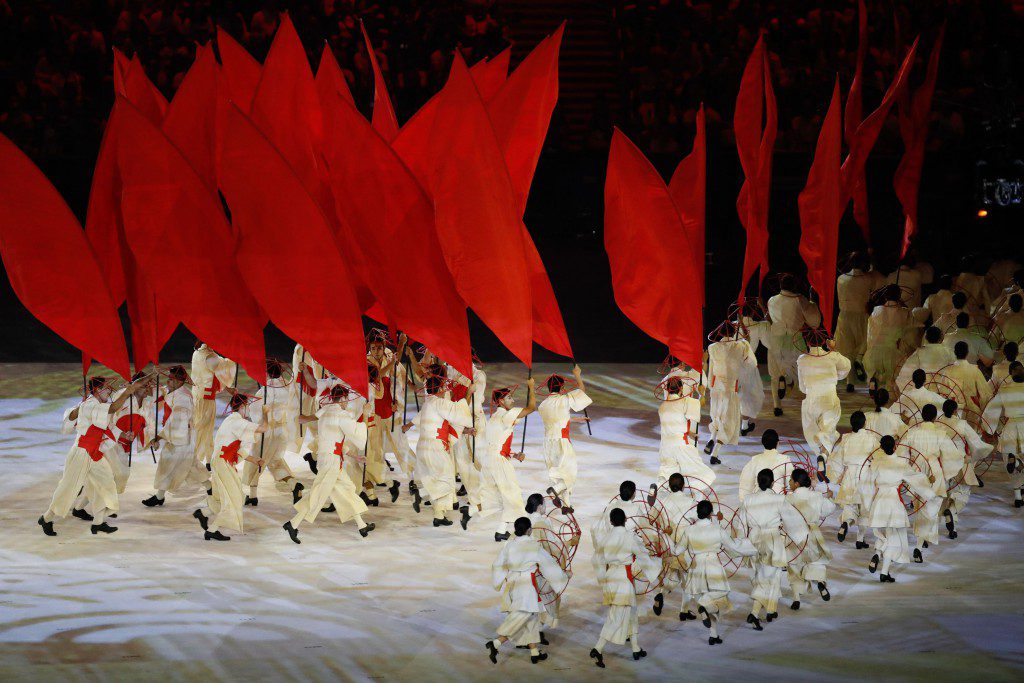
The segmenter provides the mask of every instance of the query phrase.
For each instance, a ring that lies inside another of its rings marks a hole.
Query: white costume
[[[820,522],[836,510],[836,505],[821,493],[808,487],[799,487],[788,496],[788,501],[795,507],[807,523],[808,531],[807,541],[803,550],[788,567],[788,577],[795,601],[799,601],[802,594],[809,592],[812,582],[824,584],[826,580],[827,568],[832,559],[832,554],[826,544],[820,529]]]
[[[251,495],[255,496],[259,478],[263,471],[269,471],[275,480],[278,490],[285,492],[291,491],[294,475],[285,458],[285,453],[291,451],[298,439],[298,407],[300,389],[297,382],[268,378],[268,384],[260,389],[250,409],[256,414],[260,414],[267,423],[266,431],[256,441],[254,453],[265,461],[262,469],[247,460],[243,465],[241,477],[244,486],[249,487]]]
[[[873,528],[876,540],[875,550],[881,562],[881,573],[889,576],[892,563],[903,564],[910,562],[909,544],[907,530],[910,524],[906,508],[900,496],[899,488],[904,482],[925,501],[930,501],[932,490],[923,474],[914,470],[907,459],[894,455],[889,455],[880,450],[875,453],[862,481],[865,487],[868,510],[867,523]]]
[[[945,335],[942,343],[949,348],[951,352],[955,349],[955,345],[960,341],[964,341],[968,347],[967,360],[972,363],[977,363],[981,358],[986,362],[991,362],[994,357],[994,352],[991,345],[986,338],[969,329],[958,329]]]
[[[738,495],[741,502],[749,495],[758,491],[757,476],[761,470],[768,469],[772,471],[774,476],[773,490],[779,493],[783,492],[795,466],[789,457],[781,453],[776,449],[768,449],[753,457],[745,464],[740,473],[738,489]]]
[[[458,434],[456,430],[471,426],[472,418],[468,405],[463,401],[453,401],[440,395],[431,395],[426,397],[420,410],[413,420],[419,427],[416,454],[417,461],[415,469],[419,484],[425,489],[431,500],[435,519],[443,518],[447,511],[452,510],[456,501],[455,463],[450,451],[452,437]]]
[[[740,379],[751,365],[756,368],[756,359],[748,342],[743,339],[728,338],[711,344],[708,348],[708,373],[710,385],[710,409],[711,421],[709,429],[711,438],[717,444],[738,444],[741,424],[740,403]]]
[[[836,294],[839,310],[835,331],[836,350],[844,356],[854,362],[862,361],[866,349],[868,316],[871,294],[878,285],[877,274],[853,268],[850,272],[840,275],[837,280]]]
[[[926,405],[934,405],[940,414],[946,398],[924,386],[918,387],[912,385],[901,394],[899,401],[890,406],[890,410],[908,422],[915,420],[920,415],[922,408]]]
[[[578,387],[564,394],[551,394],[540,403],[538,409],[545,431],[543,451],[551,485],[564,502],[571,496],[576,483],[578,468],[576,454],[570,438],[570,411],[581,412],[592,403],[592,399]]]
[[[212,517],[208,524],[208,531],[212,533],[224,528],[243,531],[243,512],[244,494],[237,466],[239,460],[253,455],[257,425],[245,418],[237,412],[233,412],[225,419],[217,430],[213,440],[212,479],[212,495],[208,497],[208,504]]]
[[[520,408],[514,407],[510,410],[498,405],[494,410],[486,422],[486,450],[480,449],[482,484],[481,493],[484,515],[497,514],[500,521],[498,533],[505,533],[505,524],[509,524],[525,514],[522,494],[515,471],[512,455],[512,444],[515,425],[521,412]]]
[[[947,484],[948,494],[945,506],[954,521],[958,519],[959,513],[964,509],[971,495],[971,487],[979,484],[975,471],[975,463],[987,457],[993,451],[994,446],[983,441],[980,436],[967,421],[955,415],[950,417],[942,415],[935,422],[944,427],[957,449],[962,460],[952,461],[944,464],[944,473],[948,478]],[[959,464],[957,472],[952,470]]]
[[[492,566],[492,583],[495,590],[503,592],[503,602],[508,614],[497,630],[498,635],[509,639],[532,644],[540,643],[540,616],[546,610],[539,588],[538,578],[542,577],[556,594],[563,590],[568,580],[567,575],[537,540],[527,535],[515,537],[503,546]]]
[[[920,369],[924,370],[927,376],[926,387],[934,388],[933,378],[939,371],[953,363],[956,359],[951,349],[941,343],[931,343],[926,341],[909,355],[901,367],[895,385],[901,390],[912,384],[912,375],[915,370]]]
[[[938,543],[938,519],[943,501],[947,493],[947,484],[950,477],[959,473],[963,466],[963,459],[956,446],[951,440],[945,427],[934,422],[921,422],[909,428],[900,441],[897,454],[906,454],[908,459],[923,458],[928,467],[921,463],[917,463],[927,475],[934,495],[924,507],[918,510],[914,518],[914,531],[919,547],[925,541],[931,544]]]
[[[664,483],[672,474],[677,472],[688,478],[692,477],[700,479],[703,484],[710,486],[716,477],[714,471],[703,462],[697,449],[697,427],[700,421],[700,402],[697,398],[672,396],[659,405],[659,415],[661,430],[660,438],[658,484]]]
[[[236,376],[236,364],[218,355],[204,344],[193,353],[190,374],[193,384],[192,390],[194,401],[192,428],[195,435],[195,455],[202,463],[210,463],[213,452],[213,436],[217,409],[216,404],[216,396],[226,387],[231,386]]]
[[[603,604],[610,607],[599,639],[598,652],[605,641],[620,645],[629,639],[634,652],[641,650],[638,640],[638,620],[636,594],[638,589],[637,580],[655,583],[661,568],[661,562],[652,556],[632,529],[625,527],[611,527],[607,533],[601,534],[599,543],[594,550],[593,563],[603,594]]]
[[[768,300],[767,305],[769,316],[772,322],[771,333],[771,341],[768,346],[769,372],[771,376],[775,406],[778,407],[776,385],[781,376],[790,384],[796,381],[796,361],[799,355],[807,349],[799,333],[805,326],[816,328],[821,322],[821,316],[816,306],[805,297],[788,291],[783,291]]]
[[[210,474],[196,457],[192,443],[191,419],[193,414],[194,400],[190,387],[183,385],[163,397],[163,413],[162,417],[160,457],[154,478],[154,487],[157,498],[163,499],[166,491],[176,492],[187,486],[209,488]]]
[[[910,319],[910,312],[906,307],[894,302],[888,302],[884,305],[876,306],[868,320],[867,346],[864,358],[865,370],[869,378],[874,378],[880,387],[886,386],[894,376],[897,364],[902,354],[899,346]]]
[[[849,359],[836,351],[827,351],[819,347],[815,347],[799,357],[797,362],[799,386],[805,397],[801,403],[801,418],[805,439],[813,450],[823,451],[827,456],[838,438],[837,427],[842,410],[837,393],[837,382],[844,380],[851,370],[851,363]]]
[[[857,524],[857,542],[863,542],[865,529],[867,525],[864,519],[867,513],[867,507],[864,501],[863,485],[861,481],[866,469],[866,464],[879,443],[880,437],[864,428],[858,431],[843,434],[828,462],[834,477],[837,472],[839,489],[835,500],[836,504],[842,506],[840,521],[850,526]]]
[[[781,594],[781,583],[783,571],[789,564],[786,535],[797,545],[802,545],[807,538],[808,528],[806,521],[786,498],[773,490],[763,491],[759,490],[746,496],[740,504],[740,517],[748,531],[748,537],[758,552],[753,561],[754,573],[752,580],[751,598],[754,602],[751,612],[756,617],[762,605],[769,614],[777,612],[777,602]]]
[[[865,429],[875,432],[874,438],[877,440],[886,435],[892,436],[898,441],[906,429],[906,424],[901,418],[898,410],[894,411],[890,409],[883,408],[880,410],[873,410],[865,413],[866,422]]]
[[[1010,485],[1017,500],[1021,500],[1021,489],[1024,485],[1024,468],[1021,457],[1024,452],[1024,382],[1016,382],[1011,379],[1003,383],[986,408],[984,416],[993,431],[998,434],[997,450],[1009,461],[1010,454],[1016,456],[1016,465],[1010,475]]]

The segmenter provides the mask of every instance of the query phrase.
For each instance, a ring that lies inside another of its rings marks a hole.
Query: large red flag
[[[706,200],[706,146],[705,113],[702,103],[696,116],[696,130],[693,148],[690,154],[682,160],[675,170],[668,187],[673,200],[681,216],[687,242],[691,248],[694,267],[700,283],[700,299],[703,307],[705,292],[705,222]]]
[[[511,45],[499,54],[489,59],[480,60],[470,68],[470,73],[484,102],[489,103],[505,83],[508,77],[511,54]]]
[[[125,94],[125,78],[130,65],[130,60],[125,54],[115,47],[113,48],[114,58],[114,68],[113,72],[114,90],[116,94]]]
[[[373,73],[374,79],[374,93],[372,117],[372,126],[389,142],[397,137],[399,129],[396,115],[388,92],[386,83],[378,62],[377,57],[363,22],[360,19],[360,26]]]
[[[226,99],[230,100],[244,112],[248,113],[261,76],[261,67],[258,61],[254,58],[222,28],[217,27],[217,45],[222,67],[222,86]]]
[[[558,303],[549,278],[539,253],[526,227],[522,225],[521,231],[528,271],[530,276],[533,318],[533,340],[541,346],[559,355],[570,358],[574,356]]]
[[[262,384],[266,382],[263,337],[263,316],[248,290],[233,258],[234,244],[229,225],[221,210],[215,189],[209,187],[186,158],[164,134],[124,98],[119,98],[113,115],[118,118],[118,161],[123,174],[122,210],[126,239],[141,270],[173,312],[192,332],[220,353],[240,363],[249,375]],[[172,116],[178,100],[178,96],[171,102],[168,118]]]
[[[26,309],[63,339],[126,378],[130,376],[127,350],[116,306],[109,293],[99,266],[77,220],[59,194],[42,173],[10,140],[0,134],[0,254],[13,290]]]
[[[856,143],[858,127],[863,119],[863,75],[865,59],[868,49],[868,29],[866,8],[863,0],[858,0],[858,45],[855,71],[846,101],[844,121],[844,135],[847,145],[852,149]],[[854,206],[853,213],[855,221],[860,228],[865,242],[870,246],[870,232],[867,187],[864,169],[860,169],[857,173],[850,174],[849,180],[845,183],[848,193],[852,195]]]
[[[906,112],[904,107],[900,108],[901,126],[905,150],[896,171],[893,184],[896,194],[902,205],[905,218],[904,235],[901,250],[901,256],[905,255],[918,228],[917,221],[918,195],[921,179],[932,99],[936,85],[938,65],[945,29],[944,24],[936,38],[929,59],[925,81],[914,93],[910,105],[910,111]]]
[[[436,354],[467,376],[471,375],[471,355],[465,303],[459,297],[436,235],[432,204],[416,180],[387,142],[360,114],[353,105],[332,94],[334,104],[324,108],[329,135],[325,153],[330,171],[331,185],[342,222],[360,228],[356,244],[365,260],[373,260],[373,285],[391,324],[423,343]]]
[[[195,61],[186,74],[172,100],[162,123],[162,129],[183,154],[211,194],[216,195],[216,123],[218,95],[218,68],[212,46],[208,45],[198,47]]]
[[[840,165],[842,137],[841,110],[839,83],[836,77],[831,101],[820,131],[812,164],[805,187],[799,196],[798,203],[801,227],[800,253],[807,266],[809,282],[818,294],[823,321],[828,331],[832,331],[838,249],[839,225],[843,211]]]
[[[702,298],[690,294],[701,285],[689,256],[692,247],[688,242],[682,219],[667,186],[655,168],[618,128],[613,131],[605,188],[605,246],[610,262],[615,300],[625,315],[645,333],[667,345],[671,354],[693,367],[701,368],[703,351],[701,320]]]
[[[330,94],[335,93],[348,103],[354,104],[354,100],[345,77],[334,56],[329,44],[325,41],[320,61],[315,78],[315,84],[322,107]]]
[[[329,370],[366,397],[368,381],[361,318],[346,262],[340,255],[330,224],[285,159],[238,108],[228,109],[224,136],[221,183],[239,238],[235,256],[249,289],[274,323],[286,334],[296,341]]]
[[[153,122],[158,123],[162,120],[166,113],[168,102],[146,75],[141,63],[136,55],[131,60],[125,76],[125,96],[131,101]]]

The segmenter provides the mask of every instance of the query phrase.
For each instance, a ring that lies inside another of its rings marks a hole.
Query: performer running
[[[817,452],[820,470],[824,470],[824,463],[839,436],[836,428],[841,415],[842,409],[837,393],[837,383],[846,378],[851,368],[851,363],[846,357],[834,350],[834,345],[822,331],[805,330],[804,338],[809,350],[797,359],[799,388],[806,395],[801,404],[801,418],[804,436],[809,446]]]
[[[885,303],[875,307],[868,321],[867,341],[864,362],[865,370],[870,382],[869,393],[881,388],[889,388],[895,374],[897,364],[902,355],[900,345],[905,329],[910,324],[910,313],[901,300],[901,291],[898,285],[887,285],[884,291]]]
[[[523,498],[512,460],[522,462],[525,458],[523,453],[512,453],[513,430],[517,423],[528,415],[536,411],[535,381],[532,377],[527,380],[528,397],[526,407],[515,409],[514,387],[503,387],[493,390],[491,401],[492,409],[490,417],[486,422],[486,453],[482,461],[482,486],[483,516],[498,514],[499,521],[493,537],[497,543],[509,539],[508,525],[524,514]]]
[[[191,426],[194,404],[191,382],[184,367],[176,364],[167,370],[166,392],[163,397],[163,412],[160,432],[154,436],[150,446],[161,444],[159,461],[154,478],[154,494],[141,502],[148,507],[163,506],[167,492],[177,493],[183,489],[199,486],[209,491],[211,484],[211,474],[196,457],[192,442],[193,431]]]
[[[719,454],[721,446],[738,444],[741,426],[740,403],[740,378],[744,371],[744,366],[756,365],[756,359],[747,341],[739,337],[737,326],[731,321],[725,321],[719,329],[719,339],[708,346],[708,373],[710,380],[710,409],[711,421],[709,429],[711,437],[703,451],[711,456],[710,464],[720,464]]]
[[[658,518],[657,522],[675,546],[682,544],[685,537],[684,530],[697,521],[696,506],[697,502],[685,487],[686,480],[681,473],[676,472],[668,477],[668,493],[659,492],[654,496],[664,509],[665,519]],[[660,616],[663,610],[665,596],[669,595],[675,589],[685,587],[686,575],[690,562],[686,553],[673,553],[663,559],[665,566],[664,577],[661,589],[654,597],[652,610],[656,616]],[[679,621],[695,620],[696,616],[689,608],[689,601],[692,596],[684,589],[679,614]]]
[[[243,505],[258,506],[258,481],[263,471],[270,471],[280,492],[291,492],[293,504],[298,501],[304,486],[296,479],[284,456],[297,442],[299,397],[300,390],[298,382],[284,376],[285,363],[275,359],[268,359],[266,364],[267,384],[259,390],[250,411],[258,411],[267,427],[256,446],[258,458],[264,462],[260,468],[250,460],[246,460],[242,469],[241,480],[248,490]]]
[[[779,437],[777,432],[773,429],[765,429],[761,441],[764,451],[750,459],[742,468],[739,479],[738,494],[741,504],[745,498],[758,490],[758,473],[765,469],[771,470],[775,478],[773,485],[775,492],[782,493],[785,489],[786,483],[794,466],[789,457],[778,452]]]
[[[879,437],[877,432],[865,429],[866,418],[864,412],[856,411],[850,417],[852,432],[845,434],[841,437],[829,462],[833,472],[838,472],[836,504],[842,506],[840,517],[841,523],[837,536],[839,542],[844,542],[851,526],[857,525],[856,548],[861,550],[870,546],[865,540],[867,506],[864,500],[861,479],[872,452],[876,449]],[[886,410],[884,414],[896,417]],[[879,395],[886,390],[879,390]]]
[[[697,447],[697,431],[700,420],[700,401],[684,388],[683,380],[676,376],[670,376],[664,383],[666,395],[658,410],[661,429],[659,457],[660,463],[658,475],[658,484],[664,483],[672,473],[678,472],[687,477],[695,477],[710,487],[716,476],[714,470],[702,462]]]
[[[779,417],[782,413],[781,402],[785,395],[788,387],[792,387],[797,378],[797,358],[806,349],[802,343],[799,334],[804,327],[817,328],[821,323],[821,315],[816,306],[804,296],[795,292],[795,278],[788,274],[783,274],[779,277],[781,291],[767,301],[769,316],[772,321],[771,340],[769,347],[769,369],[774,386],[773,396],[774,414]]]
[[[807,524],[808,530],[807,542],[802,552],[788,565],[788,577],[793,596],[791,609],[800,610],[802,595],[809,592],[813,583],[824,601],[829,601],[831,597],[827,587],[827,568],[832,559],[832,554],[826,544],[820,529],[820,522],[836,510],[836,505],[831,501],[830,497],[812,489],[812,481],[807,471],[799,468],[793,470],[790,484],[792,492],[787,499],[803,517]]]
[[[556,499],[556,506],[571,507],[571,498],[578,474],[577,456],[570,438],[572,421],[585,420],[590,418],[571,418],[571,412],[583,412],[593,401],[587,394],[580,366],[575,365],[572,370],[576,386],[570,390],[564,377],[555,374],[548,378],[546,385],[549,394],[538,407],[545,433],[543,451],[551,485],[547,492]]]
[[[889,434],[898,440],[906,429],[906,425],[899,414],[899,409],[888,408],[889,398],[889,392],[885,389],[879,389],[873,394],[874,409],[865,414],[866,421],[865,428],[875,433],[875,438]]]
[[[367,448],[367,485],[363,496],[376,501],[375,485],[384,484],[388,474],[387,452],[393,453],[397,459],[399,467],[412,479],[412,464],[415,458],[407,437],[402,431],[402,421],[396,417],[404,405],[407,376],[405,367],[401,362],[407,347],[407,337],[404,333],[400,335],[397,349],[393,352],[386,346],[387,332],[377,331],[376,337],[371,337],[368,347],[367,359],[374,398],[374,413],[377,418],[369,429]],[[393,503],[399,497],[399,482],[392,478],[389,491]]]
[[[237,376],[237,367],[235,363],[218,355],[205,344],[197,340],[192,358],[190,375],[193,383],[192,389],[194,402],[192,425],[195,436],[195,452],[198,459],[205,464],[210,465],[213,452],[213,441],[217,396],[223,392],[234,393],[234,381]]]
[[[947,483],[951,476],[959,472],[962,467],[962,460],[946,429],[935,422],[939,411],[930,403],[922,407],[920,415],[922,421],[909,428],[900,441],[900,448],[906,449],[908,462],[919,456],[927,463],[927,475],[931,485],[932,495],[926,505],[918,510],[914,518],[913,530],[916,538],[916,546],[913,552],[914,563],[923,563],[922,549],[939,542],[938,522],[943,502],[947,493]]]
[[[870,264],[866,254],[856,251],[849,259],[850,270],[837,278],[836,295],[839,311],[835,329],[835,349],[842,355],[851,360],[855,376],[861,381],[866,380],[863,358],[866,348],[868,316],[871,294],[878,285],[878,275],[870,271]],[[846,390],[851,393],[855,388],[851,377],[847,377]]]
[[[1010,365],[1010,382],[1004,382],[986,408],[984,415],[987,425],[992,425],[990,433],[998,436],[996,449],[1004,455],[1007,470],[1010,475],[1010,483],[1014,497],[1014,508],[1024,507],[1022,496],[1024,492],[1024,437],[1024,365],[1016,361]]]

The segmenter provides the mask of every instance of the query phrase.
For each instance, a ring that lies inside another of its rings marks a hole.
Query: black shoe
[[[929,544],[930,545],[928,541],[923,541],[922,543],[922,547],[925,549],[929,548]]]
[[[696,620],[697,616],[690,611],[684,612],[679,612],[679,620],[682,621]]]
[[[452,508],[453,511],[459,511],[460,509],[460,505],[458,501],[456,500]]]
[[[298,531],[289,521],[284,524],[282,528],[286,531],[293,542],[299,545],[301,542],[298,535]]]
[[[193,517],[199,521],[201,527],[204,531],[208,529],[208,519],[202,512],[198,509],[193,512]]]
[[[54,529],[52,521],[46,521],[42,516],[36,521],[42,528],[45,535],[50,536],[58,536]]]
[[[254,507],[258,506],[258,497],[251,497],[247,495],[245,497],[244,506],[250,506]]]
[[[536,664],[547,659],[548,655],[542,652],[537,655],[531,655],[531,663]]]
[[[880,582],[884,582],[893,583],[896,581],[895,578],[890,575],[885,574],[881,574],[880,577]]]
[[[858,361],[854,361],[853,366],[855,377],[860,381],[866,381],[867,377],[865,369],[862,363]]]
[[[711,628],[711,620],[710,616],[704,607],[700,606],[698,609],[698,613],[702,616],[702,624],[707,628]]]
[[[758,618],[752,614],[748,614],[746,621],[746,623],[753,625],[753,629],[757,631],[762,631],[764,630]]]
[[[471,518],[470,511],[468,506],[463,506],[461,509],[461,516],[460,523],[464,531],[467,530],[468,524]]]
[[[710,455],[713,451],[715,444],[715,439],[709,440],[704,449],[705,454]]]
[[[322,508],[320,512],[327,513],[331,513],[336,512],[336,507],[333,502],[327,506]]]
[[[877,389],[869,387],[867,392],[869,396],[869,397],[872,401],[876,398]]]
[[[376,498],[374,499],[370,499],[365,490],[360,492],[359,496],[368,507],[379,506],[379,502]]]
[[[433,521],[433,527],[445,526],[449,526],[454,525],[452,521],[445,518],[434,518]]]
[[[93,521],[94,519],[93,515],[89,514],[86,510],[82,509],[74,509],[70,515],[74,517],[84,521]]]
[[[858,540],[855,545],[856,549],[865,549],[869,547],[869,545],[867,542]]]
[[[712,465],[716,465],[721,464],[721,460],[717,457],[716,456],[712,456],[708,462]]]
[[[293,505],[297,504],[302,496],[302,492],[304,489],[304,485],[300,482],[296,482],[294,486],[292,491],[293,501]]]
[[[414,494],[414,500],[412,506],[416,513],[420,513],[420,509],[422,498],[420,494],[419,489],[412,489]]]
[[[369,523],[362,528],[358,530],[360,535],[365,538],[375,529],[375,523]]]
[[[603,655],[596,648],[592,648],[590,652],[590,658],[597,660],[595,663],[597,667],[601,668],[605,668],[605,664],[603,660]]]
[[[847,383],[846,388],[846,392],[849,393],[854,393],[855,391],[855,386],[851,383]]]
[[[778,408],[774,408],[773,413],[774,417],[778,417],[783,415],[783,413],[782,409],[777,407]]]
[[[792,610],[797,611],[800,609],[801,602],[798,600],[795,601],[794,600],[790,606],[791,611]]]
[[[207,496],[212,496],[213,494],[212,486],[211,488],[207,488],[206,492]]]
[[[1016,460],[1013,455],[1009,455],[1007,458],[1006,468],[1007,472],[1012,474],[1016,468]]]
[[[545,645],[549,645],[549,641],[546,638],[546,637],[543,631],[539,632],[540,636],[540,644]]]
[[[385,461],[389,471],[393,472],[394,471],[394,467],[391,464],[386,458]]]
[[[110,534],[116,532],[119,528],[110,526],[105,522],[97,525],[93,525],[90,527],[92,535],[94,535],[100,532]]]
[[[465,485],[461,485],[459,489],[457,491],[455,496],[459,496],[464,497],[468,495]]]
[[[489,654],[489,658],[492,663],[495,664],[497,663],[497,659],[498,651],[491,640],[488,640],[485,645],[488,650]]]
[[[318,474],[318,466],[316,460],[313,460],[312,453],[308,453],[303,456],[303,460],[307,462],[310,469],[313,474]]]
[[[656,616],[661,616],[663,609],[664,597],[662,593],[658,593],[654,598],[652,610]]]
[[[837,534],[837,538],[839,542],[844,542],[847,535],[849,531],[849,527],[847,522],[843,522],[841,525]]]
[[[821,596],[824,602],[830,601],[831,597],[825,582],[817,582],[817,587]]]
[[[206,531],[204,534],[204,539],[208,541],[210,540],[221,541],[230,541],[231,538],[222,534],[219,530],[214,532]]]
[[[880,559],[878,554],[874,554],[869,562],[868,569],[870,573],[875,573],[877,569]]]
[[[642,658],[647,656],[647,652],[642,649],[632,653],[634,661],[638,661]]]
[[[411,492],[418,489],[418,487],[415,481],[411,479],[408,483],[408,488],[410,492]]]
[[[780,376],[777,383],[777,395],[779,400],[784,399],[787,389],[785,378]]]
[[[723,640],[719,637],[709,637],[709,645],[711,645],[722,644]]]
[[[142,504],[149,507],[163,506],[165,501],[159,498],[155,494],[142,501]]]
[[[115,513],[108,515],[108,518],[113,519],[115,519],[119,516]]]
[[[742,436],[745,436],[754,430],[755,426],[756,426],[754,422],[749,422],[747,427],[745,429],[741,428],[740,432]]]
[[[507,541],[510,537],[510,533],[506,532],[502,534],[495,532],[494,537],[495,542],[500,542]]]
[[[400,488],[400,484],[397,480],[393,480],[392,486],[388,489],[391,495],[391,501],[392,503],[396,502],[399,496]]]
[[[1015,499],[1014,502],[1014,506],[1015,508],[1019,508],[1024,507],[1024,500],[1020,499]]]
[[[549,487],[546,491],[550,496],[551,494],[555,506],[560,508],[563,514],[571,514],[575,511],[571,506],[565,505],[553,487]]]
[[[827,464],[822,456],[818,456],[817,461],[819,465],[817,469],[816,476],[819,482],[824,483],[831,483],[827,475]]]
[[[205,467],[208,472],[212,471],[212,468],[210,463],[208,461],[206,464],[205,462]]]
[[[980,477],[976,475],[977,483],[978,481],[977,486],[982,489],[985,485],[981,477]]]
[[[776,612],[771,612],[766,614],[766,620],[769,624],[773,621],[778,619],[778,613]]]
[[[922,553],[920,549],[915,548],[913,552],[913,563],[923,563],[923,557]]]

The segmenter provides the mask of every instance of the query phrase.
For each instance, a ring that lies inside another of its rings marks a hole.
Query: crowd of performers
[[[814,592],[828,602],[827,569],[833,556],[821,526],[833,515],[838,543],[853,531],[856,549],[865,551],[866,569],[891,584],[900,565],[924,562],[925,550],[940,541],[940,526],[955,540],[959,516],[996,457],[1008,470],[1014,507],[1024,507],[1024,367],[1016,358],[1024,333],[1024,270],[1009,262],[939,278],[911,259],[887,279],[855,254],[837,284],[839,312],[834,339],[824,332],[818,308],[787,275],[779,278],[780,291],[765,303],[745,302],[711,334],[703,369],[670,362],[656,391],[661,429],[657,482],[644,491],[627,480],[590,529],[594,568],[609,612],[590,657],[602,668],[606,644],[630,644],[634,660],[645,656],[638,633],[640,596],[652,595],[655,616],[675,590],[681,595],[679,620],[701,620],[711,645],[721,644],[718,622],[732,607],[730,579],[744,563],[752,568],[748,624],[757,631],[776,619],[786,577],[794,611]],[[517,386],[488,387],[484,367],[475,357],[470,378],[424,349],[376,330],[366,343],[370,398],[364,400],[297,346],[291,362],[268,361],[267,384],[250,395],[237,390],[238,366],[198,341],[191,363],[139,374],[125,384],[97,375],[86,380],[84,400],[64,414],[62,430],[77,435],[49,506],[37,522],[47,536],[57,536],[54,523],[70,515],[91,522],[91,534],[112,533],[134,453],[159,457],[147,508],[164,506],[168,495],[207,490],[204,504],[192,512],[207,541],[225,541],[244,528],[245,508],[258,506],[257,487],[265,472],[293,502],[296,514],[281,525],[289,540],[301,544],[300,529],[323,513],[335,514],[366,538],[375,526],[364,518],[385,493],[395,505],[402,494],[395,467],[407,476],[407,494],[416,513],[430,509],[433,527],[468,526],[474,518],[491,518],[501,550],[491,569],[506,618],[486,647],[492,662],[507,641],[528,650],[534,664],[545,659],[546,631],[557,627],[562,598],[582,532],[572,508],[578,467],[570,430],[591,404],[579,365],[567,376],[526,380],[526,404],[516,405]],[[732,501],[714,486],[721,455],[753,430],[767,393],[755,352],[764,345],[774,414],[782,415],[782,397],[799,389],[803,442],[782,438],[773,428],[761,431],[762,452],[745,463]],[[541,416],[548,488],[525,498],[517,480],[514,429],[535,411]],[[840,435],[842,390],[853,393],[857,382],[867,383],[871,404],[849,414],[849,431]],[[303,485],[287,462],[305,460],[315,478]],[[702,450],[698,438],[703,404],[710,414],[709,436]],[[228,413],[215,429],[218,397],[226,397]],[[410,390],[418,407],[407,420]],[[406,432],[416,425],[418,439],[411,445]]]

